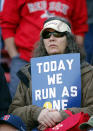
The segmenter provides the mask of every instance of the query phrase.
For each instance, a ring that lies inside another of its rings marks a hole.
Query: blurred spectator
[[[10,114],[6,115],[0,118],[0,131],[26,131],[26,127],[24,123],[23,122],[20,117]]]
[[[87,61],[91,64],[93,65],[93,0],[87,0],[88,16],[89,32],[88,30],[88,32],[85,36],[85,43],[84,41],[85,45],[85,48],[87,56]]]
[[[31,56],[31,51],[32,53],[34,43],[39,40],[39,35],[41,28],[43,25],[44,20],[49,17],[56,16],[60,16],[64,17],[68,19],[72,26],[72,32],[75,34],[77,42],[81,48],[83,45],[85,31],[86,33],[88,30],[88,26],[86,22],[87,21],[87,17],[86,0],[76,0],[78,1],[72,0],[68,0],[70,1],[64,0],[65,1],[59,0],[51,0],[45,1],[41,0],[24,0],[26,1],[20,0],[5,0],[3,8],[3,11],[1,19],[2,23],[1,24],[2,28],[2,32],[3,38],[9,54],[12,59],[11,66],[11,78],[10,89],[12,97],[15,95],[16,90],[19,80],[17,76],[16,77],[16,72],[24,65],[28,63],[29,63]]]
[[[5,114],[7,114],[8,109],[11,102],[11,98],[8,86],[4,75],[4,71],[2,67],[1,66],[0,64],[0,117],[4,115]]]

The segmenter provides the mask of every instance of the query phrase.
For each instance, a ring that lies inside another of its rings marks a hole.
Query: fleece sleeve
[[[11,113],[20,117],[21,117],[21,118],[27,126],[27,129],[30,130],[33,128],[37,127],[38,123],[37,119],[39,114],[43,108],[35,106],[36,105],[32,105],[32,99],[30,91],[31,93],[31,89],[26,87],[21,81],[17,89],[15,97],[14,97],[11,105],[10,106],[8,113]]]
[[[17,0],[4,0],[3,11],[2,9],[1,19],[1,23],[2,33],[3,39],[5,39],[9,37],[13,37],[15,35],[16,29],[19,23],[20,19],[20,18],[17,5]]]
[[[85,32],[89,31],[88,30],[88,26],[87,22],[88,18],[87,9],[86,0],[75,0],[77,1],[73,0],[73,9],[72,13],[73,11],[71,18],[72,24],[72,28],[73,32],[75,35],[79,35],[84,36]]]

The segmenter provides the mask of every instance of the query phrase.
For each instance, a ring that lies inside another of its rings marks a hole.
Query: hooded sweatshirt
[[[86,1],[84,0],[5,0],[1,16],[1,20],[2,34],[4,41],[6,38],[13,37],[14,37],[15,43],[19,53],[20,54],[20,58],[25,60],[29,62],[31,57],[31,53],[33,49],[34,44],[38,41],[40,37],[39,35],[41,30],[43,26],[43,22],[48,18],[52,16],[59,16],[67,18],[68,20],[71,24],[72,28],[72,32],[76,35],[84,36],[84,33],[88,31],[87,18],[87,14]]]

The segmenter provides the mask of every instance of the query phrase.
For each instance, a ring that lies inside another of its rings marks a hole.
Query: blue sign
[[[81,81],[80,62],[80,54],[78,53],[72,53],[68,54],[62,54],[40,57],[31,59],[31,65],[32,91],[32,104],[42,107],[45,107],[51,109],[64,110],[69,107],[69,108],[74,107],[80,107],[81,103]]]

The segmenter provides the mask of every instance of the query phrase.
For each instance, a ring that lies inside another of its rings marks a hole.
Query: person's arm
[[[11,57],[16,56],[18,53],[14,42],[14,38],[16,33],[16,30],[20,21],[20,15],[17,5],[17,0],[5,0],[4,3],[1,15],[1,20],[0,18],[1,22],[0,20],[1,24],[0,22],[1,26],[2,36],[6,47],[10,56]]]
[[[26,87],[22,82],[20,82],[17,89],[15,97],[13,99],[12,104],[11,104],[9,109],[8,112],[9,113],[11,113],[20,117],[21,117],[22,120],[26,123],[28,130],[32,130],[30,129],[37,127],[38,123],[37,120],[38,116],[43,108],[35,106],[36,105],[32,105],[32,100],[30,91],[31,89]]]
[[[46,128],[54,126],[57,123],[61,121],[61,117],[59,112],[57,111],[51,111],[47,109],[35,106],[36,105],[32,105],[31,91],[30,91],[31,89],[26,87],[22,82],[21,82],[18,87],[17,90],[16,94],[13,100],[11,105],[10,106],[8,113],[11,113],[18,116],[22,118],[22,120],[26,123],[28,130],[32,130],[30,129],[35,128],[39,126],[40,125],[44,126],[43,127],[43,129],[47,129]],[[53,113],[54,112],[56,113]]]
[[[8,38],[4,40],[5,46],[7,50],[10,57],[12,58],[18,55],[18,50],[17,52],[16,46],[14,42],[14,37],[9,37],[11,38]]]
[[[75,36],[76,42],[78,43],[78,47],[82,48],[83,46],[84,48],[84,36],[76,35]]]

